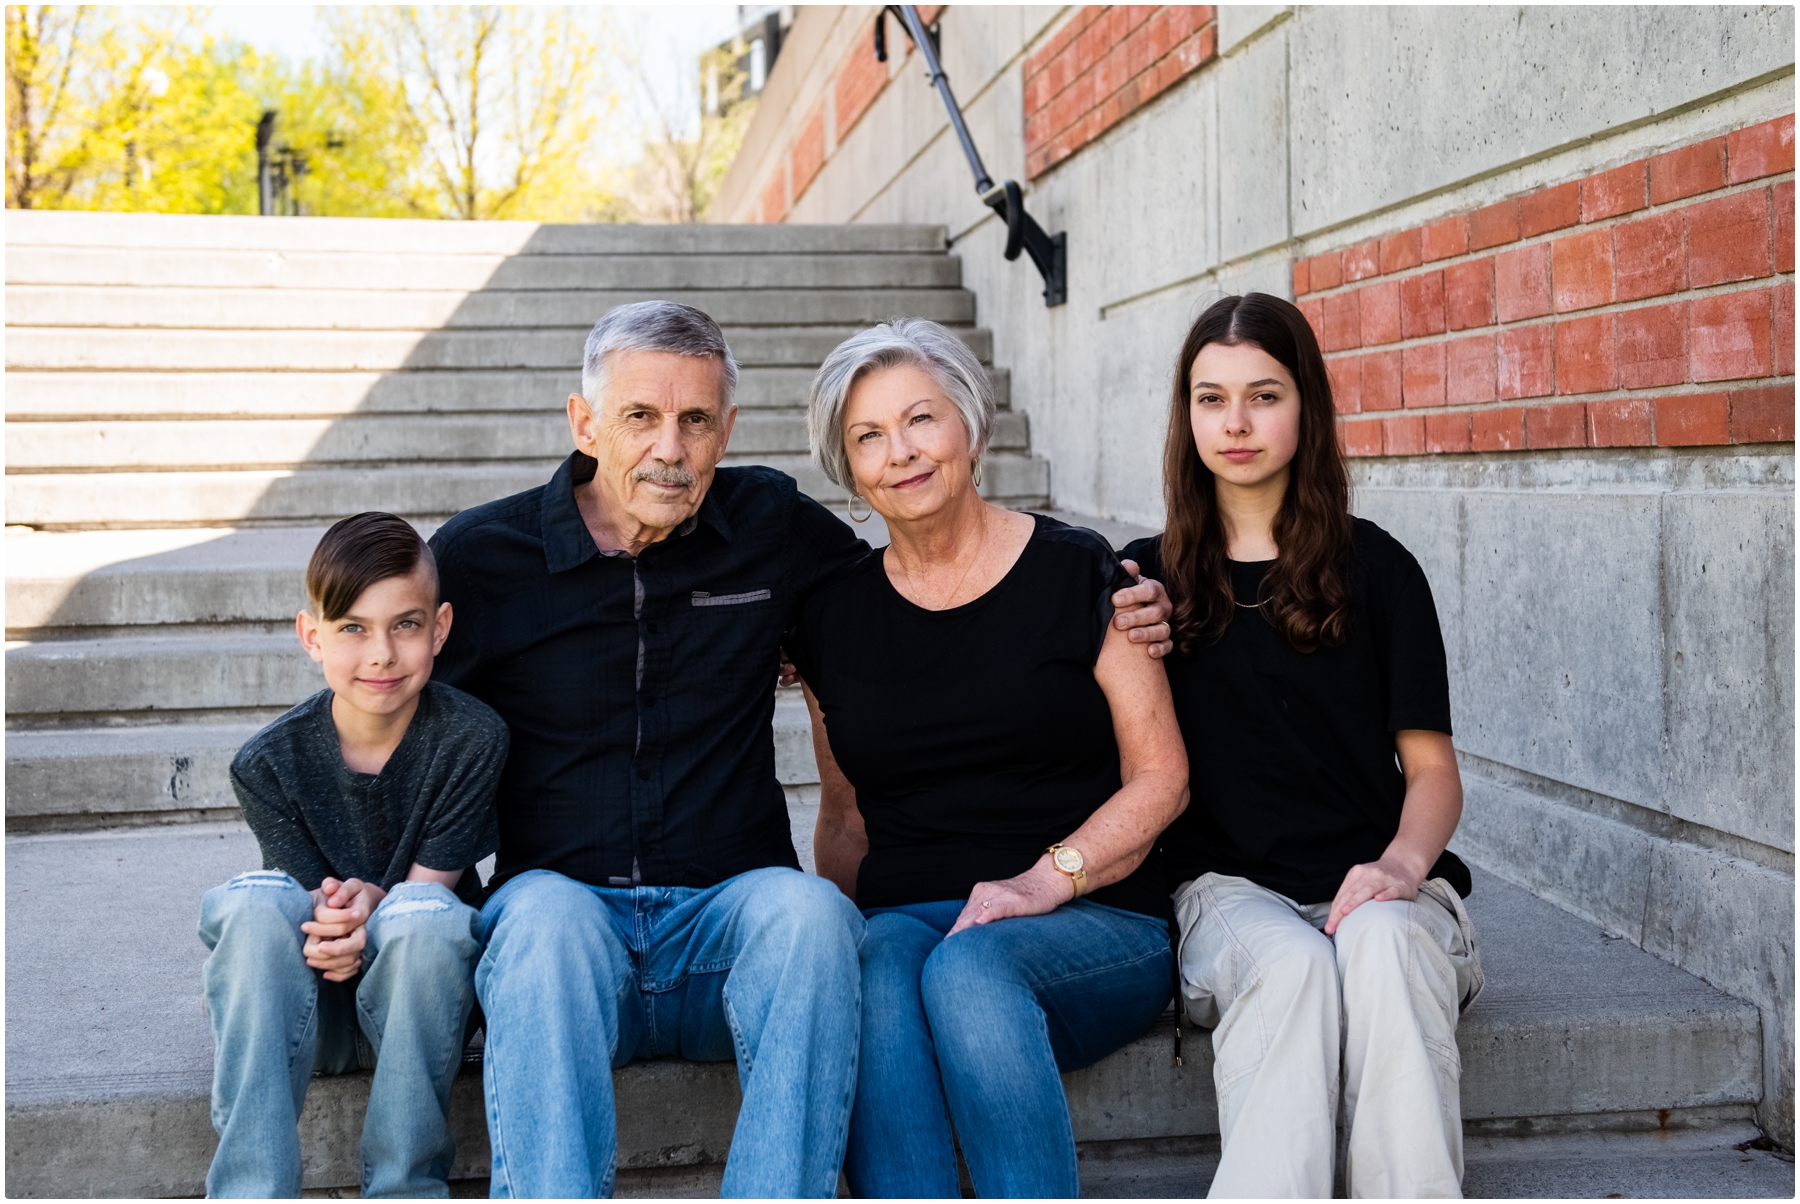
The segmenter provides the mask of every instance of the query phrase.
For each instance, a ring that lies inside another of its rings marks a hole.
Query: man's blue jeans
[[[856,1074],[859,990],[857,953],[864,931],[863,917],[832,883],[791,869],[767,868],[743,873],[710,888],[589,886],[550,871],[532,870],[509,880],[490,898],[480,917],[486,949],[476,970],[476,988],[487,1020],[484,1071],[495,1197],[593,1197],[612,1193],[617,1143],[612,1070],[636,1057],[680,1057],[697,1061],[737,1060],[743,1099],[721,1189],[726,1197],[835,1197]]]
[[[455,1147],[445,1122],[473,1000],[472,971],[480,950],[476,937],[477,913],[438,883],[397,884],[369,919],[363,973],[345,984],[330,982],[305,964],[300,924],[313,918],[311,895],[284,872],[246,873],[206,892],[198,934],[212,951],[203,968],[204,989],[215,1040],[212,1122],[221,1139],[206,1180],[209,1197],[295,1197],[301,1189],[302,1172],[297,1123],[312,1072],[334,1074],[374,1066],[375,1073],[361,1137],[363,1197],[445,1197]]]
[[[1059,1074],[1095,1063],[1141,1035],[1169,1003],[1173,989],[1173,958],[1167,922],[1081,899],[1045,915],[997,920],[945,938],[965,903],[964,899],[871,910],[861,956],[863,992],[860,1071],[846,1165],[852,1194],[864,1198],[957,1198],[959,1193],[951,1120],[978,1197],[1078,1197],[1080,1188],[1071,1119]]]

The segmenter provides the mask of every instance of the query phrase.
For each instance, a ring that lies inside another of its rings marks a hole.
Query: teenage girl
[[[1223,1153],[1210,1195],[1230,1197],[1331,1197],[1340,1089],[1348,1132],[1345,1184],[1351,1196],[1459,1196],[1462,1167],[1456,1018],[1480,987],[1479,956],[1461,899],[1471,891],[1468,869],[1445,848],[1461,817],[1462,789],[1452,746],[1445,652],[1429,585],[1416,559],[1381,527],[1350,515],[1348,475],[1337,438],[1328,376],[1313,330],[1292,303],[1257,292],[1216,302],[1190,329],[1177,362],[1164,464],[1167,530],[1122,552],[1168,586],[1177,651],[1165,661],[1192,771],[1192,803],[1163,838],[1178,917],[1181,988],[1188,1019],[1213,1031]]]

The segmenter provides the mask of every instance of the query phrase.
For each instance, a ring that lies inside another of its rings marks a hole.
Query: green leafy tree
[[[314,215],[568,221],[697,221],[705,215],[755,110],[730,53],[714,53],[708,93],[719,98],[697,127],[675,116],[697,96],[661,104],[629,39],[605,10],[544,7],[348,7],[320,9],[329,47],[319,60],[296,64],[205,33],[205,10],[186,8],[7,5],[7,206],[196,213],[257,213],[259,206],[256,138],[260,118],[274,111],[272,149],[285,169],[288,211]],[[617,79],[639,86],[650,103],[650,125],[638,163],[622,168],[609,153],[638,136],[623,126]]]
[[[617,208],[603,171],[597,170],[591,150],[600,120],[616,108],[616,96],[607,88],[597,41],[574,11],[564,8],[394,6],[332,9],[328,18],[340,48],[358,46],[360,69],[394,82],[395,136],[417,149],[417,204],[462,219],[499,218],[591,220]]]
[[[378,56],[370,43],[375,34],[365,27],[334,26],[331,52],[323,62],[307,62],[294,69],[282,63],[265,73],[255,87],[265,106],[278,114],[273,142],[279,149],[293,153],[306,170],[290,184],[300,212],[310,215],[378,217],[446,217],[442,198],[422,177],[422,149],[406,121],[399,81],[370,66]]]

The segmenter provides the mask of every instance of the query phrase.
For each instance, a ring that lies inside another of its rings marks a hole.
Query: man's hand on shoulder
[[[1138,584],[1115,592],[1112,599],[1115,610],[1114,624],[1126,633],[1130,641],[1144,645],[1146,653],[1153,658],[1162,658],[1174,649],[1169,621],[1173,608],[1162,582],[1139,575],[1139,565],[1133,560],[1122,560],[1123,568],[1138,579]]]
[[[367,921],[386,894],[380,887],[355,878],[344,880],[325,878],[319,889],[312,892],[315,906],[313,919],[300,925],[307,936],[303,950],[308,966],[324,971],[326,980],[341,982],[355,976],[361,970]]]

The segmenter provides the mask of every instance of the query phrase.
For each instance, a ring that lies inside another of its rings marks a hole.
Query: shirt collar
[[[559,467],[546,488],[542,503],[541,518],[544,548],[548,572],[555,574],[580,566],[597,555],[624,556],[624,552],[603,553],[598,547],[581,516],[573,495],[575,486],[593,480],[598,462],[584,453],[575,450]],[[713,489],[709,488],[699,510],[676,529],[672,538],[685,537],[704,522],[729,543],[732,536],[731,528]]]

